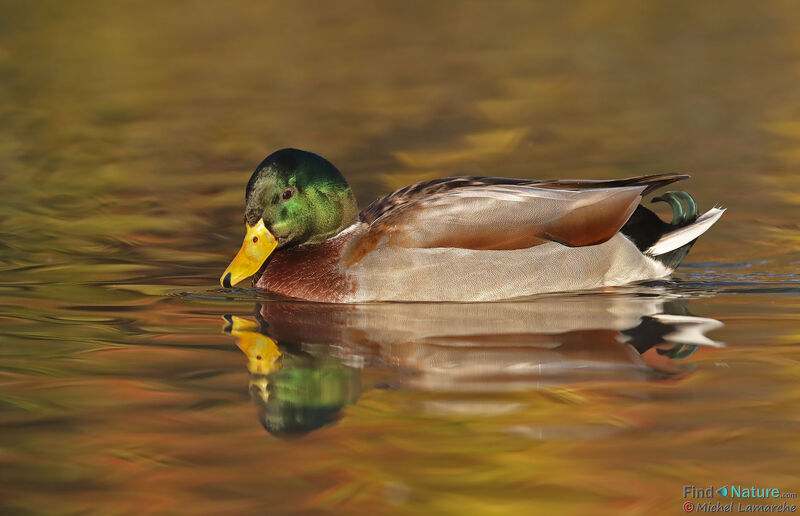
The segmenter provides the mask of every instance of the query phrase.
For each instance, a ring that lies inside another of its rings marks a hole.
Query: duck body
[[[377,247],[352,265],[346,265],[358,249],[359,241],[369,234],[369,225],[358,223],[328,242],[303,246],[283,252],[277,252],[253,283],[255,287],[281,295],[314,301],[349,303],[376,301],[461,302],[493,301],[550,292],[583,290],[606,286],[615,286],[666,277],[673,271],[660,262],[643,254],[631,241],[620,233],[607,241],[593,246],[569,247],[551,241],[534,247],[510,250],[479,250],[455,248],[403,248],[389,245]]]
[[[719,219],[724,210],[716,208],[697,218],[692,198],[683,192],[670,192],[661,198],[673,207],[673,221],[667,224],[639,202],[648,193],[689,176],[671,174],[602,181],[562,180],[530,180],[478,177],[453,177],[412,184],[375,201],[351,220],[322,213],[341,228],[324,237],[281,246],[281,236],[275,237],[279,245],[254,275],[253,286],[284,296],[322,302],[353,303],[376,301],[497,301],[549,292],[591,289],[669,277],[698,237]],[[264,215],[264,228],[281,227]],[[252,177],[264,173],[264,162]],[[355,211],[347,208],[333,211],[344,214]],[[279,153],[303,153],[290,148]],[[298,167],[291,162],[283,168]]]

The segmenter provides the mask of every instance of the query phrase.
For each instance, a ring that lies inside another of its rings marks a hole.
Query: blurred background
[[[0,462],[0,506],[4,513],[220,512],[239,511],[671,513],[681,510],[683,486],[740,483],[796,491],[800,402],[800,88],[800,6],[795,2],[295,2],[20,2],[0,0]],[[718,203],[729,209],[721,221],[702,237],[670,282],[476,307],[384,305],[342,308],[278,302],[250,289],[220,290],[217,280],[241,242],[244,187],[254,167],[269,153],[286,145],[312,151],[329,158],[348,178],[362,207],[379,195],[418,180],[459,174],[543,178],[609,178],[682,171],[694,177],[683,185],[704,211]],[[265,368],[257,357],[283,357]]]

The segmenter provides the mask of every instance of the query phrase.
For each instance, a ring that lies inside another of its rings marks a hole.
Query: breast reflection
[[[437,304],[413,303],[352,305],[348,306],[293,302],[257,302],[254,321],[226,315],[226,330],[236,337],[238,347],[247,355],[251,396],[259,407],[262,424],[272,434],[284,436],[305,434],[338,420],[343,408],[357,401],[362,391],[361,369],[367,367],[386,371],[390,388],[461,394],[457,400],[438,400],[425,406],[441,413],[464,412],[473,407],[485,414],[486,404],[465,402],[463,393],[482,394],[536,389],[552,384],[593,380],[642,381],[681,375],[675,361],[687,358],[701,347],[722,346],[705,335],[723,324],[719,321],[690,315],[681,299],[636,293],[542,297],[527,301],[474,304]]]

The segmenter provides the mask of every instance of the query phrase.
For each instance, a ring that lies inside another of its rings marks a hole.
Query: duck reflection
[[[259,323],[232,316],[226,316],[226,330],[237,338],[237,345],[248,358],[248,369],[250,373],[249,389],[253,400],[259,407],[261,421],[266,430],[275,435],[282,436],[302,435],[335,421],[343,407],[356,401],[360,393],[360,378],[358,369],[343,365],[342,361],[328,353],[325,344],[286,342],[279,347],[275,340],[262,333],[263,322]]]
[[[366,367],[390,373],[384,387],[432,392],[476,394],[536,389],[549,384],[593,380],[638,381],[680,375],[674,361],[688,357],[700,347],[722,346],[705,335],[723,323],[689,314],[682,301],[668,295],[608,294],[549,296],[523,301],[473,304],[388,303],[356,305],[333,305],[287,301],[256,303],[255,322],[226,315],[226,330],[236,337],[238,347],[247,355],[250,374],[250,392],[260,411],[262,424],[269,432],[280,436],[303,435],[338,420],[344,407],[356,403],[362,391],[361,370]],[[471,404],[462,397],[429,405],[442,412],[462,412],[472,405],[485,412],[486,403]]]

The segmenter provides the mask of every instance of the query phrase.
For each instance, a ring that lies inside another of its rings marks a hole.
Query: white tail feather
[[[644,252],[652,256],[658,256],[674,250],[696,239],[710,228],[721,216],[725,212],[725,208],[719,208],[715,207],[702,215],[694,222],[688,225],[665,234],[654,244]]]

